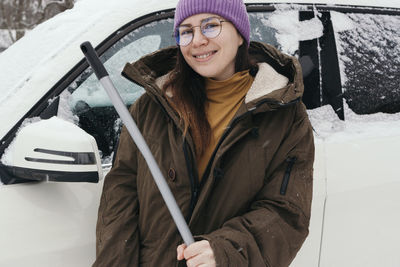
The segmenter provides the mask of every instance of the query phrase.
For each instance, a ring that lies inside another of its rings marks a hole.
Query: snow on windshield
[[[344,97],[349,107],[357,114],[368,114],[380,112],[395,113],[400,111],[400,34],[399,30],[400,24],[400,16],[390,15],[362,14],[345,14],[337,12],[331,12],[332,20],[335,32],[335,36],[338,49],[338,53]]]
[[[336,12],[331,12],[331,17],[334,28],[341,74],[341,80],[344,93],[344,121],[340,120],[330,105],[325,106],[308,111],[309,116],[315,132],[315,136],[329,142],[347,142],[353,139],[382,137],[387,136],[400,136],[400,113],[395,113],[400,111],[400,35],[398,31],[400,23],[400,16],[366,14],[347,14]]]
[[[293,55],[299,46],[299,41],[310,40],[321,37],[323,34],[323,26],[321,21],[316,17],[312,19],[303,21],[299,21],[299,15],[298,10],[287,10],[287,8],[293,8],[293,6],[285,6],[279,8],[267,19],[263,19],[264,24],[275,29],[276,33],[275,37],[280,45],[280,49],[285,53]]]

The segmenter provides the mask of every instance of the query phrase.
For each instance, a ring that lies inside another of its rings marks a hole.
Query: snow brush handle
[[[165,179],[150,150],[141,133],[112,82],[104,66],[90,43],[91,42],[83,42],[80,47],[90,65],[93,69],[97,77],[107,93],[121,119],[135,143],[145,159],[162,196],[177,227],[184,241],[188,246],[195,242],[187,224]]]

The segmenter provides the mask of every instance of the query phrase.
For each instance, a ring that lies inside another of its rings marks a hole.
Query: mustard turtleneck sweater
[[[211,137],[210,144],[201,156],[197,158],[197,162],[199,175],[199,179],[201,179],[204,173],[208,163],[217,144],[222,135],[239,108],[252,84],[253,83],[254,77],[250,75],[248,70],[236,73],[231,78],[221,81],[206,78],[206,91],[208,100],[205,107],[206,113],[211,129]]]

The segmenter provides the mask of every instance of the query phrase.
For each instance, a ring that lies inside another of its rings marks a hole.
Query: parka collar
[[[254,59],[259,65],[259,70],[251,87],[245,99],[244,106],[239,110],[246,111],[262,112],[275,109],[285,105],[289,105],[301,98],[304,89],[302,77],[301,66],[296,58],[283,54],[273,47],[269,45],[256,42],[251,42],[249,50],[251,59]],[[160,84],[160,80],[174,68],[176,60],[176,56],[178,47],[174,46],[157,51],[148,55],[133,63],[127,63],[123,70],[122,75],[132,81],[145,88],[149,95],[163,106],[164,110],[174,117],[173,119],[179,121],[175,113],[162,95]]]

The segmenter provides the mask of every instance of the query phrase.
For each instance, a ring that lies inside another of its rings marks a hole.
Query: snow
[[[70,105],[71,94],[68,90],[64,90],[60,95],[60,100],[58,109],[57,116],[58,117],[67,121],[71,122],[75,124],[78,124],[79,119],[78,116],[74,115],[71,110]]]
[[[396,0],[341,0],[312,0],[314,1],[308,0],[295,0],[297,1],[292,1],[298,4],[308,4],[312,3],[319,4],[325,4],[333,6],[338,5],[346,5],[359,6],[382,7],[395,7],[400,8],[400,1]],[[260,0],[244,0],[245,3],[263,3],[267,2],[274,3],[281,3],[285,4],[291,2],[291,1],[286,0],[272,0],[268,1]]]
[[[4,29],[0,29],[0,49],[4,49],[9,47],[12,43],[12,39],[11,39],[9,31]],[[11,35],[12,34],[14,38],[15,36],[15,31],[11,31]]]
[[[379,113],[368,115],[359,115],[354,113],[344,101],[345,121],[340,120],[330,105],[326,105],[312,110],[307,111],[312,125],[314,129],[314,133],[315,137],[330,143],[347,143],[355,140],[396,136],[400,136],[400,113],[393,114]]]
[[[284,8],[280,9],[273,13],[271,17],[267,19],[263,19],[263,23],[277,30],[276,38],[280,45],[280,49],[284,52],[290,54],[294,54],[298,47],[299,41],[308,40],[318,38],[323,35],[323,27],[322,23],[318,18],[314,18],[310,20],[303,21],[299,21],[298,15],[298,11],[296,10],[287,11],[288,8],[297,8],[297,6],[286,6],[285,4]]]
[[[332,13],[331,11],[331,19],[333,23],[333,27],[335,32],[335,39],[337,46],[337,50],[339,55],[339,64],[341,76],[341,80],[342,84],[346,84],[347,80],[347,76],[345,72],[345,66],[344,62],[348,62],[351,61],[346,55],[340,39],[339,38],[339,33],[342,32],[354,29],[356,26],[350,18],[346,15],[345,14],[333,11]]]
[[[17,139],[14,139],[11,143],[5,150],[3,155],[0,160],[2,164],[7,165],[12,165],[13,161],[13,153],[15,145],[15,140]],[[34,117],[34,118],[25,119],[24,121],[19,128],[16,135],[25,127],[34,123],[41,121],[42,120],[38,117]]]

